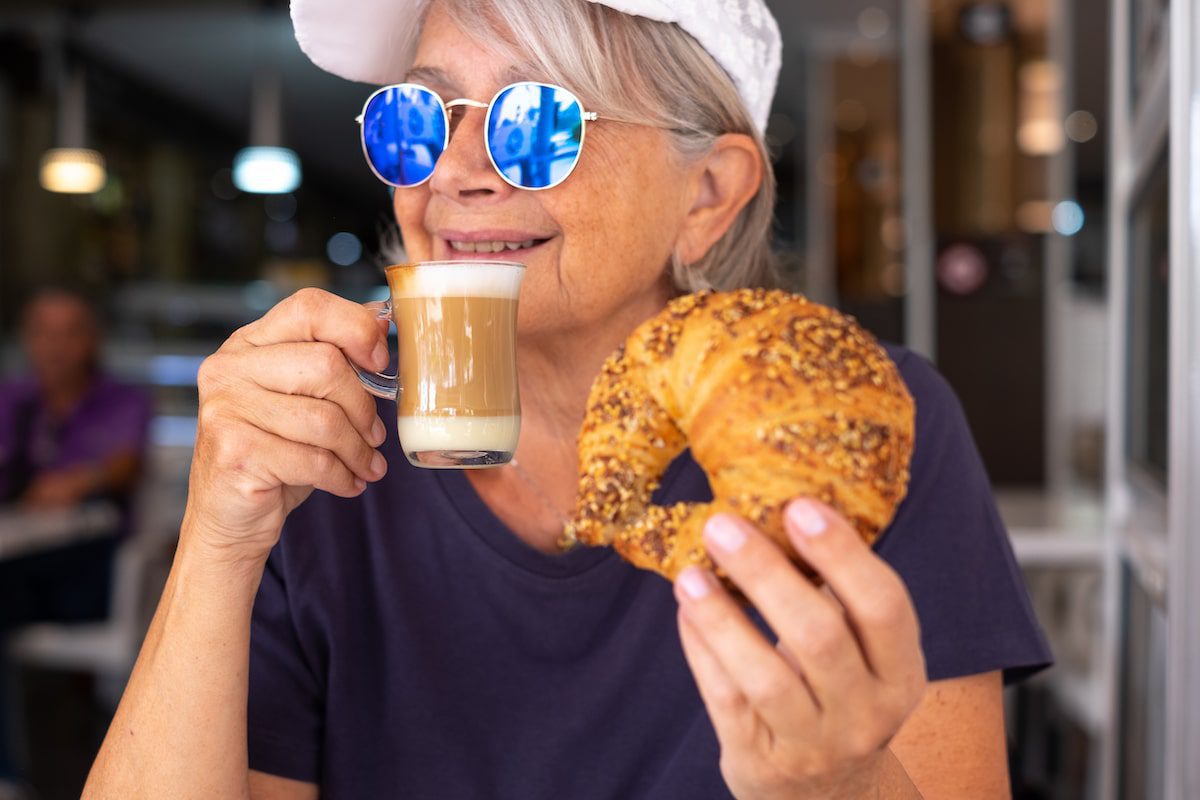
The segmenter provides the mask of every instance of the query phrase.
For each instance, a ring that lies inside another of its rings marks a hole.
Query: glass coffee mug
[[[516,326],[518,295],[525,268],[523,264],[494,261],[446,261],[393,265],[385,270],[391,296],[380,312],[380,318],[391,318],[398,330],[399,366],[396,376],[355,369],[365,388],[376,396],[396,401],[399,439],[405,455],[414,466],[428,468],[478,468],[504,465],[513,457],[520,430],[520,410],[516,364]]]

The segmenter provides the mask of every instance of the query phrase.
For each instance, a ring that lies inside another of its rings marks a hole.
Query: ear
[[[724,134],[718,138],[710,152],[691,169],[692,201],[679,232],[674,249],[675,256],[685,265],[699,261],[730,227],[739,213],[758,191],[763,179],[764,165],[757,146],[753,139],[745,134]]]

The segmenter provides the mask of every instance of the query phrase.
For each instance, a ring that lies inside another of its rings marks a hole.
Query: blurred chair
[[[191,456],[190,449],[153,447],[148,457],[143,481],[134,503],[134,528],[116,550],[108,619],[84,624],[40,623],[25,627],[10,637],[9,656],[14,665],[44,669],[83,672],[95,675],[97,696],[109,710],[114,710],[122,693],[169,572],[186,498],[187,465]]]

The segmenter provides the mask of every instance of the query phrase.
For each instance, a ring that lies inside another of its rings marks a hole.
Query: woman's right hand
[[[387,471],[383,457],[375,450],[387,436],[373,398],[364,390],[347,359],[370,369],[384,369],[389,361],[384,326],[368,308],[317,289],[304,289],[280,302],[262,318],[236,331],[200,368],[198,379],[200,405],[183,538],[237,561],[264,560],[278,539],[285,517],[316,488],[343,497],[356,496]]]

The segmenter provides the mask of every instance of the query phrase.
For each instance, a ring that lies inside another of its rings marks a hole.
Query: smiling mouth
[[[517,242],[497,240],[493,241],[464,241],[446,240],[448,245],[453,251],[463,253],[481,253],[488,254],[523,250],[530,249],[546,242],[548,238],[536,238]]]

